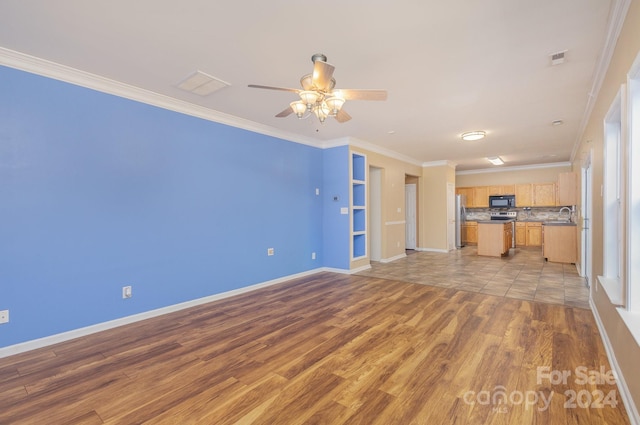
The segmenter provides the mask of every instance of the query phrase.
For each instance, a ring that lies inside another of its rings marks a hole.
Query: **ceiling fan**
[[[335,67],[327,62],[327,57],[323,54],[314,54],[311,59],[314,65],[313,73],[304,75],[300,80],[302,89],[285,88],[251,84],[247,87],[255,88],[296,92],[300,99],[291,103],[289,107],[276,115],[276,117],[286,117],[293,113],[301,119],[314,114],[322,124],[328,116],[332,116],[340,123],[350,120],[351,116],[342,109],[346,100],[387,100],[387,90],[335,89],[336,80],[332,77]]]

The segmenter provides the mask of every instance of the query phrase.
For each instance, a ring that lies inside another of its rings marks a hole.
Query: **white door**
[[[447,242],[448,250],[456,250],[455,241],[455,185],[452,183],[447,183]]]
[[[369,189],[370,197],[369,212],[370,216],[369,237],[369,245],[370,261],[380,261],[382,256],[381,251],[382,239],[381,235],[382,231],[381,194],[381,175],[382,169],[374,167],[369,167]]]
[[[416,199],[417,201],[416,192],[416,184],[405,184],[405,191],[405,245],[406,249],[416,249],[417,220],[416,216],[417,214]]]
[[[592,249],[592,231],[591,227],[592,197],[591,151],[583,161],[582,168],[582,185],[581,214],[582,218],[581,241],[581,263],[580,272],[581,276],[585,277],[587,281],[587,285],[590,286],[592,281],[592,267],[591,263]]]

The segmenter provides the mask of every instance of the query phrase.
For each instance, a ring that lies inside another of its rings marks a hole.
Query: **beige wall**
[[[573,166],[574,170],[579,173],[583,159],[591,151],[593,188],[592,199],[592,246],[593,276],[601,275],[603,271],[603,200],[601,194],[601,189],[603,182],[603,140],[604,136],[603,123],[606,114],[620,88],[626,81],[626,75],[640,51],[640,0],[632,0],[625,22],[617,43],[612,60],[595,103],[594,107],[580,142]],[[595,282],[592,286],[592,295],[595,311],[601,320],[619,366],[636,407],[640,410],[640,347],[633,338],[615,308],[611,304],[603,290]]]
[[[447,229],[447,183],[455,184],[455,169],[449,165],[422,167],[422,183],[419,188],[420,216],[421,225],[419,235],[419,248],[433,250],[448,250]]]
[[[508,184],[535,183],[557,182],[558,174],[571,171],[571,165],[564,165],[556,167],[502,171],[486,172],[481,172],[470,174],[456,174],[456,187],[482,186]]]
[[[353,145],[350,150],[367,155],[368,166],[382,169],[381,174],[381,201],[382,205],[381,216],[382,225],[381,234],[381,259],[390,259],[405,253],[405,180],[407,175],[418,177],[418,188],[420,184],[419,179],[422,167],[361,148]],[[359,267],[364,264],[352,264],[352,268]],[[417,220],[420,224],[420,216]]]

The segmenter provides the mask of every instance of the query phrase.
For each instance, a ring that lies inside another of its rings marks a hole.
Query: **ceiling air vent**
[[[220,89],[230,86],[230,84],[198,70],[190,75],[178,84],[178,88],[202,96],[207,96]]]
[[[557,52],[550,55],[551,63],[551,65],[557,65],[561,64],[565,62],[565,57],[567,50]]]

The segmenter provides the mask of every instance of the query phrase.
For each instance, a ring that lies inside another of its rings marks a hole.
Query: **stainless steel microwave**
[[[515,195],[503,195],[499,196],[489,196],[489,208],[515,208]]]

